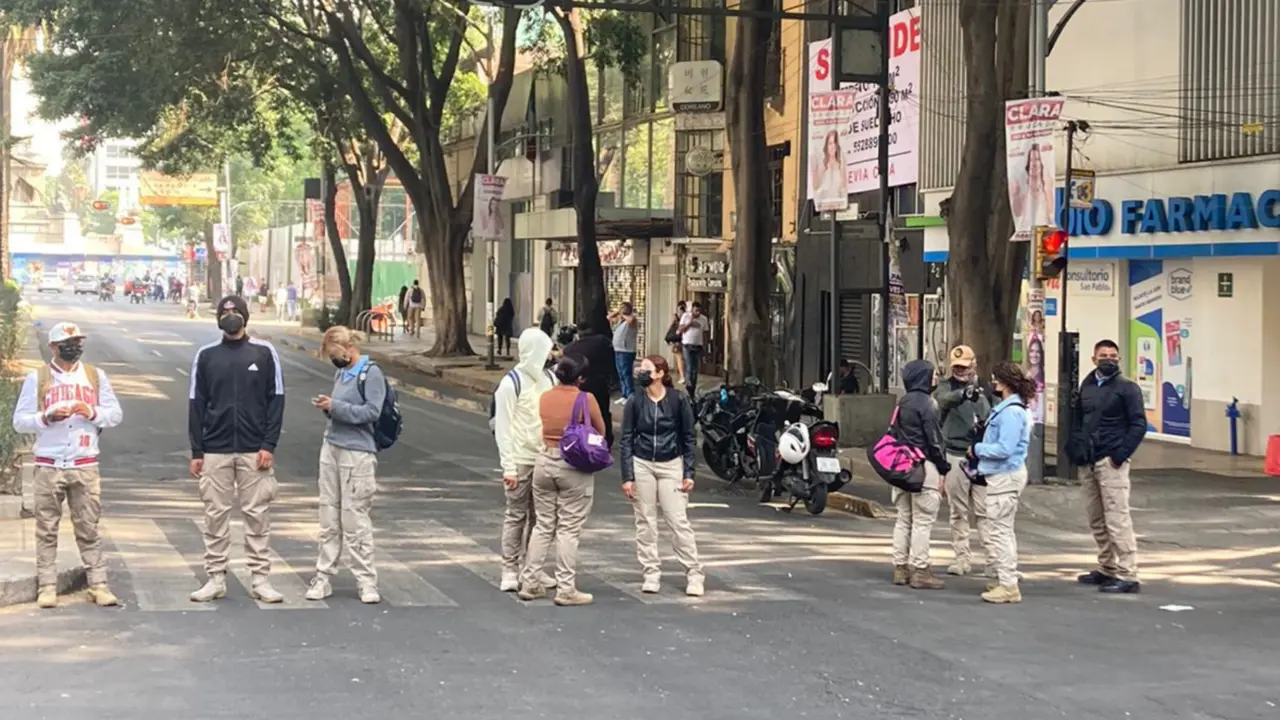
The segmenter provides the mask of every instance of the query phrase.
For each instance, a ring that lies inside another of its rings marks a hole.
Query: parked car
[[[63,280],[55,274],[47,274],[41,276],[37,287],[38,293],[53,292],[62,293],[65,289],[65,284]]]
[[[83,294],[94,295],[98,294],[101,285],[100,281],[97,277],[90,275],[80,275],[75,280],[73,286],[74,293],[77,295]]]

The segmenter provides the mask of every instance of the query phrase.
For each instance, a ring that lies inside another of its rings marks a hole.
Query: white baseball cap
[[[52,327],[49,333],[49,343],[54,344],[63,342],[72,339],[84,338],[85,335],[76,323],[66,322],[56,324]]]

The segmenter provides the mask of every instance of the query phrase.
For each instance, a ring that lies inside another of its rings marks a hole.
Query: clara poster
[[[1150,432],[1181,438],[1190,438],[1190,361],[1192,273],[1189,267],[1176,261],[1148,260],[1130,260],[1129,265],[1130,309],[1129,346],[1126,353],[1128,375],[1142,390]]]

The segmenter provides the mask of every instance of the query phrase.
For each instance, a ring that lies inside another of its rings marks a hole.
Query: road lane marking
[[[410,568],[382,549],[375,549],[375,564],[378,576],[378,589],[384,600],[397,607],[458,607],[456,603],[435,586],[428,582]]]
[[[289,610],[324,609],[329,606],[323,601],[307,601],[304,596],[308,586],[300,575],[280,556],[273,550],[268,551],[271,566],[270,583],[284,597],[284,601],[276,605],[254,600],[260,609],[271,610]],[[252,593],[252,578],[242,553],[237,557],[236,552],[244,548],[244,523],[232,521],[231,526],[231,551],[230,572],[248,592]]]
[[[176,368],[176,371],[180,374],[185,377],[189,377],[189,371],[183,368]]]
[[[163,355],[160,351],[153,349],[151,351],[155,356],[159,357],[163,357]]]
[[[450,561],[484,580],[496,589],[500,587],[502,568],[501,556],[490,549],[481,545],[458,531],[435,520],[402,520],[394,523],[398,529],[418,538],[422,544],[429,548],[443,553]],[[518,600],[514,593],[503,593],[514,599]]]
[[[103,531],[127,567],[139,610],[161,612],[209,611],[216,609],[212,604],[191,602],[188,594],[199,586],[198,578],[191,572],[189,563],[174,547],[155,522],[143,519],[109,518],[102,521]]]
[[[683,570],[675,557],[665,553],[663,558],[664,576],[663,591],[659,594],[641,593],[642,572],[637,565],[634,570],[619,569],[635,563],[633,558],[620,562],[618,558],[605,555],[593,548],[585,545],[579,548],[578,571],[599,579],[642,603],[650,605],[698,605],[712,602],[771,601],[775,602],[803,600],[803,596],[782,587],[768,585],[752,573],[726,565],[704,566],[707,584],[705,597],[685,596]],[[659,543],[667,544],[664,537]]]

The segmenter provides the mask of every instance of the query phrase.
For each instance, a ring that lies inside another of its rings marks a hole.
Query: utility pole
[[[1030,22],[1030,81],[1029,96],[1042,97],[1046,92],[1045,65],[1048,47],[1048,10],[1051,0],[1033,0]],[[1028,453],[1027,467],[1030,483],[1043,483],[1045,478],[1045,426],[1042,418],[1033,424]],[[1030,246],[1027,255],[1028,308],[1033,295],[1043,296],[1043,287],[1036,264],[1036,249]],[[1045,377],[1042,352],[1036,366],[1027,368],[1034,377]],[[1028,331],[1025,323],[1023,329],[1023,360],[1030,360]],[[1033,227],[1042,224],[1052,224],[1052,218],[1034,218]],[[1031,207],[1040,207],[1034,195],[1038,184],[1032,183]],[[992,358],[987,361],[993,363],[999,359]],[[1041,408],[1047,404],[1042,397]],[[1059,356],[1059,366],[1063,365]],[[1065,287],[1065,274],[1062,281]]]
[[[495,109],[496,105],[493,95],[496,70],[495,66],[497,46],[495,42],[494,13],[491,8],[488,14],[488,26],[487,39],[489,47],[488,94],[486,115],[487,175],[493,175],[496,170],[496,126]],[[487,361],[485,369],[490,370],[498,369],[495,359],[495,332],[494,319],[495,315],[497,263],[496,258],[497,240],[491,236],[487,242],[487,264],[486,309]]]
[[[1069,331],[1067,321],[1069,255],[1073,191],[1072,182],[1074,142],[1077,131],[1087,130],[1088,124],[1071,120],[1066,124],[1066,161],[1064,189],[1062,230],[1067,237],[1060,254],[1063,264],[1059,285],[1061,289],[1059,305],[1060,323],[1058,357],[1057,428],[1057,457],[1056,476],[1062,480],[1073,480],[1076,476],[1076,467],[1065,451],[1075,424],[1075,407],[1079,391],[1079,333]]]

